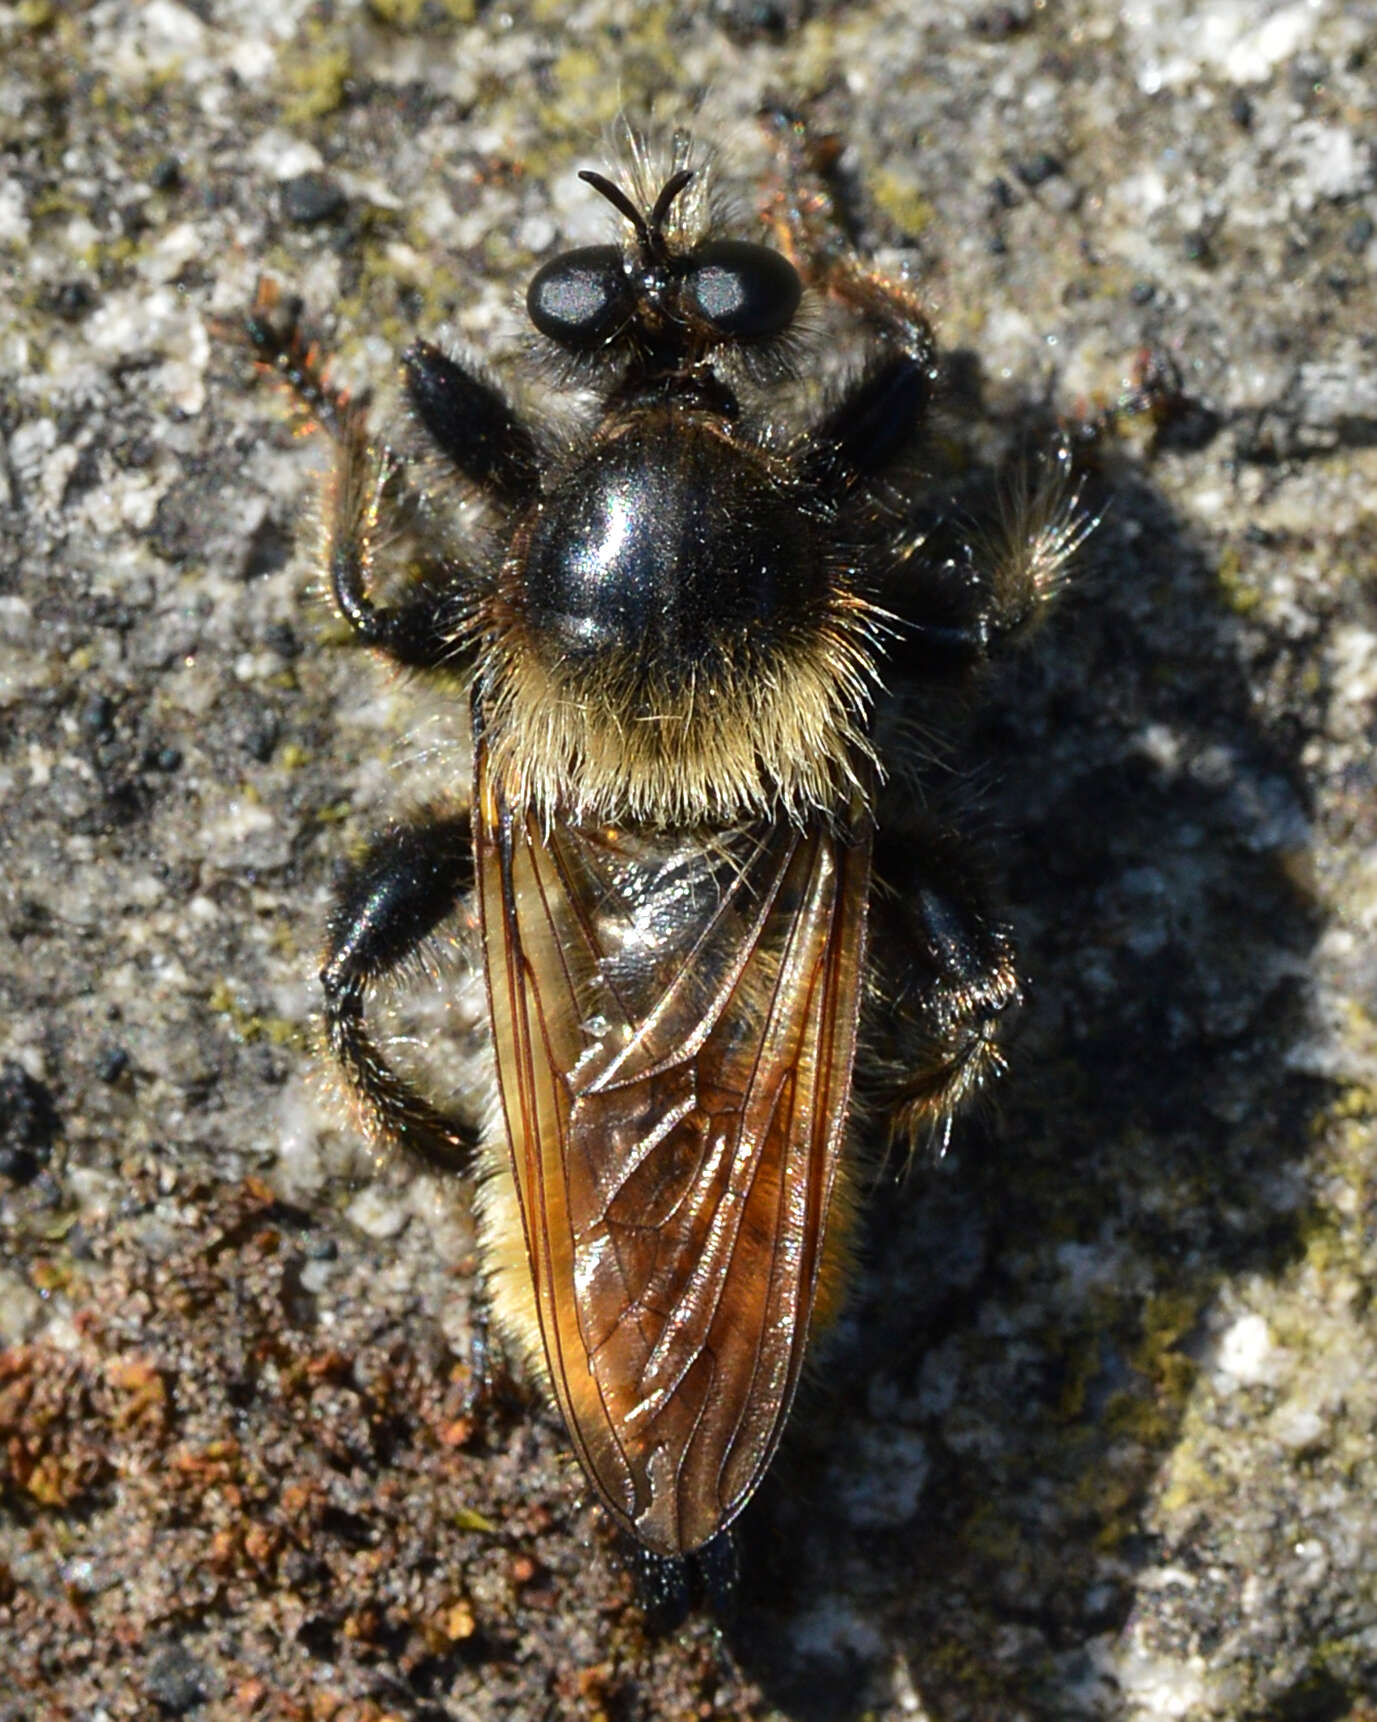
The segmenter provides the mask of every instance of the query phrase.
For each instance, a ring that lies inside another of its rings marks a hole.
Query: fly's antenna
[[[694,169],[684,168],[673,174],[660,191],[651,213],[649,224],[652,245],[664,251],[663,225],[674,202],[694,177]]]
[[[668,262],[669,256],[663,233],[663,227],[673,203],[694,177],[694,169],[684,168],[674,173],[663,186],[647,220],[618,185],[594,170],[580,170],[578,177],[606,198],[633,225],[643,259],[647,264]]]

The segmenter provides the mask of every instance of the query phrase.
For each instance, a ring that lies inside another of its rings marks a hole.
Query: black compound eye
[[[559,255],[540,268],[530,283],[527,295],[527,311],[538,331],[571,348],[592,348],[604,344],[632,314],[633,296],[623,269],[622,254],[618,247],[608,245],[577,249]]]
[[[767,247],[747,241],[723,240],[704,244],[693,255],[682,286],[686,301],[703,319],[725,335],[745,339],[779,334],[790,324],[801,300],[802,286],[797,272],[783,255]]]

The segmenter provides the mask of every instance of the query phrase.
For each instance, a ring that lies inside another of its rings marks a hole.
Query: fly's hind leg
[[[863,1092],[888,1125],[890,1140],[911,1152],[925,1145],[944,1151],[954,1118],[1004,1066],[999,1042],[1006,1016],[1021,1000],[1009,929],[989,911],[982,882],[964,843],[939,823],[919,820],[883,839],[877,846],[872,905],[872,952],[867,1042],[873,1054],[864,1073]]]
[[[468,1124],[437,1108],[394,1072],[380,1052],[365,1019],[369,988],[414,966],[427,941],[471,889],[473,876],[468,814],[429,812],[413,823],[395,825],[379,836],[341,881],[329,923],[322,971],[327,1042],[370,1138],[408,1150],[433,1169],[467,1176],[472,1170],[478,1135]]]

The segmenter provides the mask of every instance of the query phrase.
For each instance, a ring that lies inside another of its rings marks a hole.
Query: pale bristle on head
[[[667,182],[678,172],[691,169],[692,178],[670,205],[661,230],[672,252],[689,252],[717,229],[721,221],[713,153],[700,141],[681,129],[663,133],[640,128],[623,116],[613,127],[609,141],[609,174],[642,213],[649,214]]]

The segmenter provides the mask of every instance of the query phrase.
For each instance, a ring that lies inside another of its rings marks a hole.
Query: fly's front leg
[[[833,187],[837,140],[811,133],[799,116],[776,108],[764,116],[775,141],[780,187],[769,213],[778,241],[808,282],[848,306],[881,336],[882,350],[859,378],[797,442],[795,459],[806,477],[836,499],[918,452],[941,382],[935,338],[915,288],[862,259],[843,230]],[[1038,618],[1095,522],[1080,506],[1072,468],[1072,438],[1064,435],[1050,459],[1032,463],[999,494],[987,517],[976,522],[956,515],[934,533],[906,529],[894,536],[881,602],[911,630],[915,666],[926,674],[964,671],[982,662]]]
[[[935,365],[936,350],[932,330],[915,289],[862,259],[843,227],[832,188],[832,175],[841,151],[836,137],[812,133],[799,115],[781,108],[770,108],[761,116],[775,144],[779,187],[767,212],[777,242],[806,282],[834,296],[884,335],[887,342],[919,367],[931,371]]]
[[[794,459],[803,477],[816,489],[840,502],[856,486],[877,477],[912,451],[926,420],[938,378],[937,353],[931,328],[914,289],[863,260],[842,230],[827,177],[835,159],[830,139],[814,137],[797,117],[776,109],[765,116],[776,142],[779,188],[768,212],[777,242],[807,284],[846,305],[881,337],[880,347],[864,371],[796,441]]]
[[[414,823],[394,826],[377,838],[341,882],[329,923],[322,973],[327,1040],[370,1138],[413,1152],[432,1169],[466,1176],[471,1172],[478,1136],[472,1127],[435,1107],[392,1070],[378,1049],[365,1019],[369,987],[403,971],[472,887],[473,875],[468,815],[428,813]]]
[[[302,325],[303,302],[295,295],[284,296],[275,282],[266,277],[259,280],[253,304],[243,324],[241,333],[258,363],[278,376],[291,390],[310,415],[332,438],[339,440],[352,419],[361,418],[363,409],[346,391],[331,384],[327,377],[328,365],[317,344],[306,335]]]
[[[273,282],[263,280],[242,333],[259,363],[284,381],[313,418],[331,437],[337,448],[335,471],[325,507],[325,559],[334,604],[358,641],[408,668],[455,668],[466,653],[464,619],[473,582],[467,569],[443,561],[393,603],[381,604],[373,599],[380,537],[387,516],[402,520],[419,502],[406,483],[401,459],[386,443],[370,436],[365,406],[328,381],[328,363],[302,329],[300,300],[283,297]],[[520,468],[520,451],[507,448],[505,469],[509,477]],[[514,419],[508,427],[508,443],[519,438]],[[414,367],[408,366],[408,385],[415,392]],[[497,407],[492,405],[488,420],[496,423]]]
[[[536,440],[497,387],[429,342],[417,341],[403,357],[403,374],[409,403],[430,439],[461,476],[501,505],[520,506],[532,501],[539,488]]]
[[[401,666],[423,669],[462,668],[466,650],[465,610],[472,580],[460,569],[441,570],[445,578],[420,584],[395,604],[376,604],[372,594],[385,507],[398,469],[397,457],[384,445],[371,441],[359,416],[341,434],[332,489],[326,504],[326,564],[335,605],[359,643],[376,649]]]
[[[1021,999],[1009,929],[989,912],[982,883],[964,844],[936,822],[916,822],[878,844],[872,903],[872,960],[869,1038],[875,1057],[865,1081],[867,1096],[887,1120],[891,1140],[913,1151],[925,1143],[944,1151],[954,1117],[1004,1065],[999,1043],[1004,1017]]]

